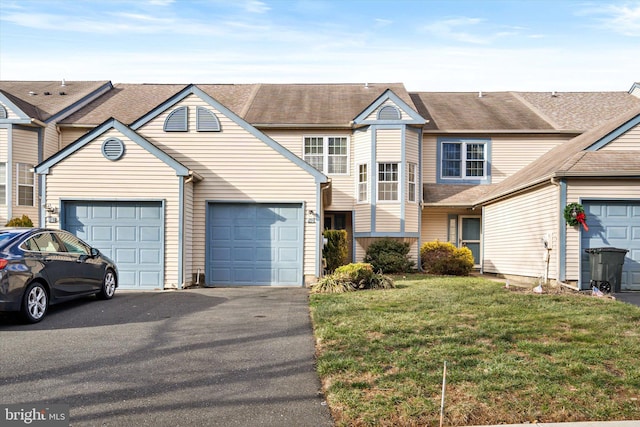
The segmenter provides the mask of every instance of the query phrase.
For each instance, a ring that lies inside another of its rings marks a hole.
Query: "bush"
[[[337,268],[333,274],[324,277],[311,287],[311,293],[342,293],[365,289],[387,289],[396,287],[393,280],[389,277],[374,273],[373,268],[370,264],[364,263],[353,263]]]
[[[408,256],[410,249],[410,243],[387,238],[373,242],[367,249],[364,261],[371,264],[375,271],[380,271],[384,273],[402,273],[407,272],[413,269],[415,264]]]
[[[421,247],[420,252],[422,268],[429,273],[441,275],[456,275],[461,276],[469,274],[473,268],[474,263],[472,251],[466,247],[458,248],[451,243],[447,242],[432,241],[424,243]]]
[[[332,273],[335,269],[348,263],[348,249],[347,232],[344,230],[325,230],[323,234],[327,241],[327,243],[324,247],[322,252],[327,264],[326,268],[328,272]]]
[[[7,222],[5,226],[10,227],[32,227],[34,226],[32,220],[26,215],[22,215],[22,217],[20,218],[12,218],[11,220]]]

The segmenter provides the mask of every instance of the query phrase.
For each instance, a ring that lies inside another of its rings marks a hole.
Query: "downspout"
[[[564,220],[560,218],[558,226],[558,257],[557,262],[558,262],[556,274],[557,280],[561,286],[569,287],[573,289],[574,287],[565,283],[566,277],[566,224]],[[550,183],[558,188],[559,192],[559,201],[558,212],[563,212],[564,207],[566,204],[566,183],[564,179],[557,180],[554,176],[550,178]]]

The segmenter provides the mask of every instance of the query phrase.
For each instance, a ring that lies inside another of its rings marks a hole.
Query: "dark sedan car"
[[[34,323],[40,321],[45,315],[49,306],[81,296],[95,294],[102,299],[112,299],[118,284],[117,269],[115,263],[96,249],[66,231],[35,228],[0,228],[0,311],[19,311],[27,322]]]

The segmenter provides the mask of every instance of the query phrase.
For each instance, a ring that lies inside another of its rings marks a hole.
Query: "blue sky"
[[[101,0],[0,0],[0,80],[110,80],[115,83],[293,83],[403,82],[410,91],[498,91],[502,90],[563,91],[627,90],[640,79],[640,1],[610,1],[532,0],[528,1],[342,0]]]

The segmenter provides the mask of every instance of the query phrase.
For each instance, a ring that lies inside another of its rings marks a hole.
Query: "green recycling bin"
[[[590,284],[590,288],[596,287],[605,293],[616,292],[620,292],[621,284],[622,268],[626,254],[629,250],[609,247],[604,247],[600,248],[594,248],[584,249],[589,255],[591,279]]]

